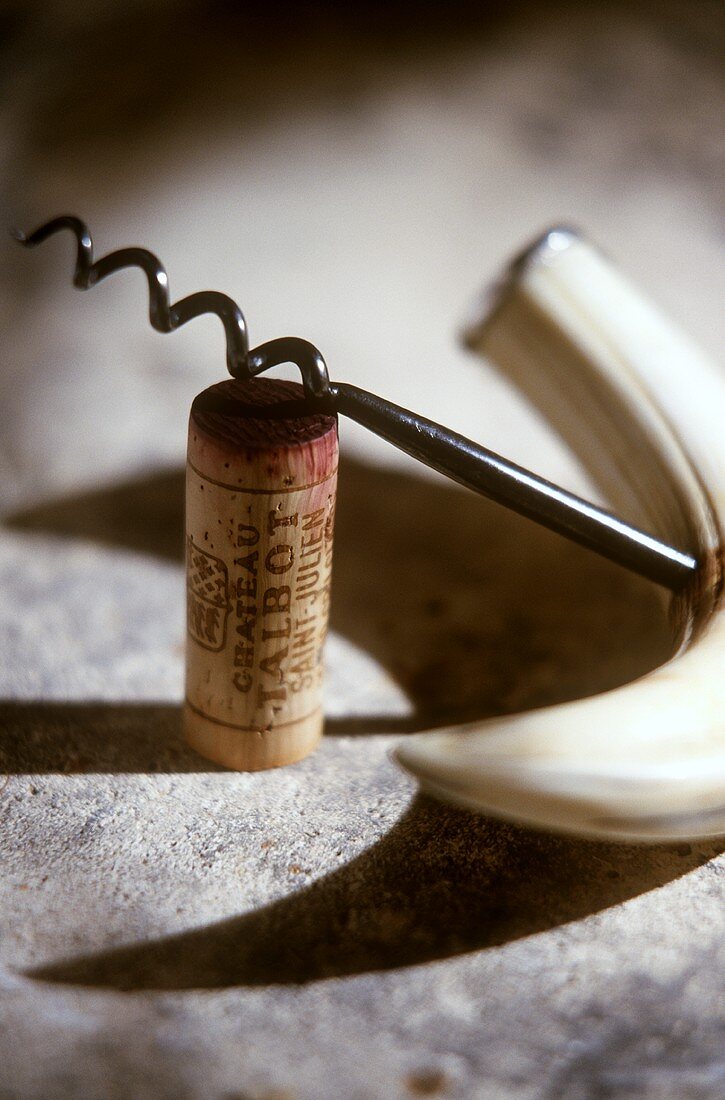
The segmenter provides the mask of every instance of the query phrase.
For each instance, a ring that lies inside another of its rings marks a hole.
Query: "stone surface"
[[[16,1098],[244,1098],[248,1100],[389,1100],[425,1096],[487,1100],[713,1100],[723,1094],[722,858],[715,842],[643,848],[550,838],[423,800],[387,755],[405,732],[600,691],[648,670],[668,653],[663,597],[647,584],[391,456],[389,450],[344,425],[331,634],[328,645],[327,734],[315,756],[291,768],[245,776],[214,767],[183,746],[179,731],[183,644],[181,525],[185,415],[192,395],[222,373],[221,337],[210,320],[167,338],[149,333],[138,281],[121,275],[83,297],[70,290],[68,241],[31,255],[3,252],[2,484],[5,521],[0,533],[0,837],[0,1095]],[[160,251],[178,296],[209,284],[240,297],[258,339],[294,330],[322,344],[336,374],[435,416],[579,490],[588,482],[534,414],[485,368],[456,349],[452,337],[471,294],[528,234],[563,216],[582,222],[708,347],[717,348],[714,210],[716,83],[710,6],[677,5],[524,9],[459,39],[438,27],[389,51],[339,19],[309,59],[281,38],[285,75],[261,85],[232,24],[188,13],[161,53],[168,85],[153,102],[151,67],[169,16],[129,4],[122,30],[111,5],[99,5],[93,20],[72,5],[38,8],[5,51],[14,88],[29,91],[0,117],[16,156],[2,183],[16,219],[37,221],[67,205],[98,226],[100,252],[135,239]],[[123,88],[118,34],[136,44],[136,101]],[[54,81],[32,79],[54,60]],[[86,95],[95,63],[101,93]],[[40,24],[48,42],[29,50]]]

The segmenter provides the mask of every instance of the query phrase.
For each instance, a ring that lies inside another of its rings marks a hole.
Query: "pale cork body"
[[[190,415],[186,488],[187,639],[184,727],[187,742],[205,757],[237,770],[258,770],[298,761],[312,751],[322,734],[323,647],[328,621],[338,449],[336,417],[308,409],[300,384],[264,379],[245,382],[230,380],[211,387],[195,399]]]

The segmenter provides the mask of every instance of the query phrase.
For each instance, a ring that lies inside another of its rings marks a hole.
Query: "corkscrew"
[[[224,293],[202,290],[171,304],[167,271],[155,254],[141,247],[124,248],[95,260],[91,234],[83,220],[66,214],[47,222],[28,235],[13,230],[14,237],[26,247],[34,247],[56,233],[68,229],[76,238],[77,250],[73,282],[78,289],[88,289],[117,270],[138,266],[146,276],[149,292],[149,320],[156,331],[170,333],[194,318],[209,313],[219,316],[225,332],[227,368],[233,377],[246,381],[278,365],[293,364],[299,369],[307,402],[321,410],[342,414],[364,426],[414,458],[464,486],[677,593],[695,579],[699,562],[693,555],[668,544],[603,509],[517,465],[458,433],[349,383],[332,381],[322,353],[308,341],[294,336],[275,339],[250,349],[247,324],[240,306]]]

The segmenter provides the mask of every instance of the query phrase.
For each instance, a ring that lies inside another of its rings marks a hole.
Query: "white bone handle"
[[[605,838],[655,841],[725,834],[725,617],[721,595],[725,514],[725,380],[717,367],[596,250],[570,230],[553,229],[515,262],[486,320],[469,334],[469,344],[500,366],[544,413],[577,453],[615,509],[632,522],[697,557],[701,565],[692,586],[672,599],[673,644],[671,660],[641,679],[600,695],[543,709],[413,736],[396,748],[396,758],[431,793],[476,810],[542,828]]]

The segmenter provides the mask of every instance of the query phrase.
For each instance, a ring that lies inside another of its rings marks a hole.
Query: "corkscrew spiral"
[[[73,283],[79,290],[89,289],[114,272],[131,267],[139,267],[146,276],[149,293],[149,319],[153,328],[162,333],[172,332],[196,317],[209,313],[218,316],[223,325],[226,337],[226,358],[228,370],[232,376],[244,379],[249,378],[277,365],[290,362],[299,368],[306,393],[309,397],[324,398],[329,393],[329,377],[324,359],[318,349],[307,341],[295,336],[275,339],[250,350],[246,320],[240,306],[226,294],[216,291],[196,292],[172,304],[170,300],[168,273],[157,256],[145,248],[133,247],[120,249],[95,260],[93,241],[87,224],[74,215],[62,215],[45,223],[28,235],[19,230],[12,230],[14,238],[27,247],[34,247],[62,230],[69,230],[75,236],[77,247]]]

